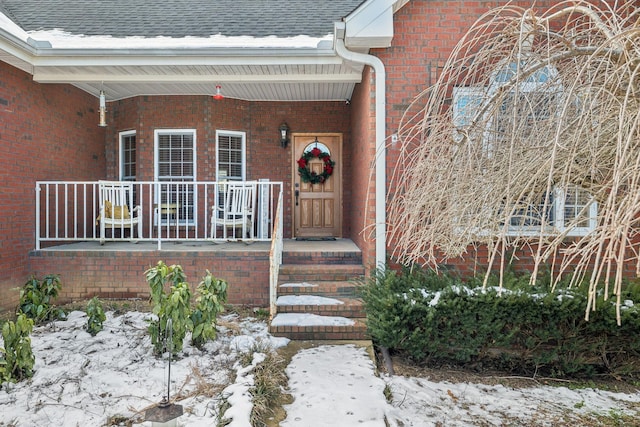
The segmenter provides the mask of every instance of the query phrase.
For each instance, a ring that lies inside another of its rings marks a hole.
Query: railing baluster
[[[40,184],[36,183],[35,192],[36,219],[35,227],[36,245],[35,249],[38,250],[40,249],[40,220],[41,222],[40,213],[40,197],[41,191]]]
[[[45,189],[45,202],[46,208],[45,213],[46,211],[45,226],[45,237],[48,238],[50,237],[50,228],[49,230],[50,224],[50,213],[49,192],[49,186],[50,185],[46,184]]]
[[[69,189],[69,183],[65,183],[63,189],[64,187],[64,227],[65,233],[64,231],[64,236],[66,239],[69,235],[68,225],[69,217],[68,219],[69,211],[69,206],[68,202],[69,198],[68,187]]]

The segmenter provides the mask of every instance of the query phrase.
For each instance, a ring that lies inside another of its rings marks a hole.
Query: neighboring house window
[[[120,132],[120,167],[119,172],[120,180],[125,181],[136,181],[136,131]]]
[[[244,181],[246,177],[246,158],[245,153],[246,135],[244,132],[222,131],[216,131],[216,181],[227,180],[231,180]]]
[[[454,141],[462,148],[465,144],[465,135],[472,140],[482,139],[481,148],[474,155],[486,159],[492,159],[504,143],[508,145],[513,126],[517,124],[519,128],[518,136],[535,144],[537,129],[545,124],[557,111],[561,104],[562,88],[557,85],[545,85],[554,74],[554,70],[544,67],[534,73],[523,82],[519,83],[517,89],[503,95],[501,105],[493,111],[488,108],[483,108],[491,97],[516,74],[516,64],[510,64],[492,77],[488,87],[456,87],[453,91],[453,107]],[[538,203],[527,202],[513,208],[508,225],[508,234],[524,236],[538,234],[542,226],[545,232],[554,233],[567,231],[567,235],[586,235],[596,227],[597,204],[588,192],[575,185],[554,188],[551,192],[540,196]]]
[[[196,179],[196,132],[192,129],[173,129],[169,130],[155,130],[155,177],[158,182],[172,182],[171,185],[159,185],[159,192],[156,196],[157,203],[164,205],[173,205],[177,211],[177,222],[192,224],[195,220],[194,215],[196,211],[196,201],[193,183]],[[181,182],[189,183],[184,185],[178,184]],[[167,218],[161,218],[163,222]]]

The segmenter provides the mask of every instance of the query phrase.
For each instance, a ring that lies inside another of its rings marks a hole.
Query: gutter
[[[347,60],[371,66],[375,71],[375,139],[376,143],[375,176],[375,245],[376,267],[384,270],[386,263],[386,161],[385,136],[386,114],[386,74],[383,62],[377,56],[351,51],[346,48],[344,40],[346,24],[342,22],[336,22],[334,27],[335,33],[335,51],[338,56]]]

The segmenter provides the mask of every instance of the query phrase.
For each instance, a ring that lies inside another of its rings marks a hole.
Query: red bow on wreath
[[[335,162],[331,160],[330,155],[316,147],[313,148],[313,149],[304,153],[297,162],[298,166],[298,172],[303,182],[308,182],[312,184],[320,183],[324,183],[333,172]],[[309,161],[314,158],[317,158],[323,161],[324,165],[322,173],[318,174],[314,171],[310,171],[308,167]]]

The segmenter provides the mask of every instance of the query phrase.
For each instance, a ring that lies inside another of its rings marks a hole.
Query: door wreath
[[[316,147],[311,150],[303,153],[297,162],[298,166],[298,172],[303,182],[313,184],[324,183],[332,173],[335,165],[335,162],[331,160],[330,155]],[[314,158],[317,158],[323,161],[323,169],[322,173],[318,174],[316,172],[309,169],[309,161]]]

